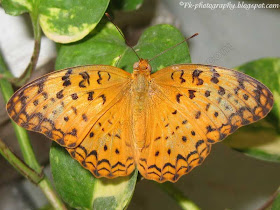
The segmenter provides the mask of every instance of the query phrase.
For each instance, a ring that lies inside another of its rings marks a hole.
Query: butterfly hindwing
[[[150,130],[147,134],[147,138],[146,143],[142,150],[139,160],[139,170],[144,177],[161,182],[166,181],[175,181],[181,176],[200,164],[210,151],[211,144],[220,141],[240,127],[254,122],[266,116],[273,106],[273,97],[268,88],[258,81],[242,73],[236,71],[213,66],[185,64],[187,65],[176,65],[165,68],[151,75],[151,86],[153,94],[151,95],[150,104],[151,109],[148,114],[151,118],[148,122]]]
[[[42,133],[51,139],[63,146],[73,148],[80,144],[91,128],[93,124],[104,112],[115,104],[120,98],[123,90],[126,89],[131,77],[129,73],[115,67],[102,65],[94,65],[90,66],[75,67],[48,74],[20,88],[12,97],[7,104],[7,110],[11,118],[18,124],[26,129]]]
[[[129,112],[131,104],[131,99],[128,94],[129,89],[123,92],[124,97],[108,110],[96,121],[86,137],[78,147],[68,150],[72,157],[78,160],[82,166],[89,170],[94,176],[99,177],[114,178],[120,176],[127,176],[135,169],[134,158],[134,153],[132,141],[131,123],[132,119],[131,113]]]
[[[184,174],[191,171],[196,166],[202,163],[203,161],[210,152],[211,146],[206,140],[205,142],[206,137],[205,133],[199,129],[199,125],[193,122],[192,117],[189,112],[175,107],[171,101],[168,101],[164,94],[158,91],[152,98],[147,115],[148,119],[148,128],[145,145],[141,150],[138,165],[138,169],[144,178],[154,180],[158,182],[170,181],[175,182]]]

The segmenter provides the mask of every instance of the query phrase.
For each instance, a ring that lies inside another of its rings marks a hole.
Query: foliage
[[[39,56],[41,33],[41,28],[47,37],[58,43],[65,43],[58,46],[58,55],[56,63],[56,69],[60,69],[78,65],[97,64],[115,65],[131,73],[133,64],[139,60],[130,47],[126,46],[125,42],[120,34],[112,24],[104,22],[103,15],[111,3],[110,9],[119,9],[125,11],[130,11],[139,8],[144,0],[117,0],[112,3],[108,0],[84,0],[82,4],[74,0],[57,1],[53,0],[46,1],[20,0],[2,0],[2,5],[7,14],[18,15],[29,12],[33,25],[35,42],[34,57]],[[74,208],[85,209],[122,209],[126,208],[133,194],[137,179],[137,170],[129,176],[111,180],[94,178],[88,171],[83,169],[78,162],[72,159],[65,149],[53,143],[50,153],[50,160],[55,186],[59,194],[68,205]],[[264,58],[235,68],[250,75],[264,83],[272,90],[275,100],[274,108],[267,118],[255,124],[245,127],[235,134],[229,137],[224,143],[237,150],[253,157],[269,161],[280,162],[280,96],[279,92],[280,58]],[[41,180],[41,169],[33,153],[26,131],[14,124],[14,126],[26,165],[20,161],[6,146],[1,143],[0,153],[16,168],[25,176],[38,184],[45,193],[53,207],[57,209],[64,209],[63,204],[55,194],[48,181],[43,175]],[[183,36],[177,29],[170,25],[156,25],[144,31],[138,43],[134,48],[141,58],[150,59],[183,40]],[[190,63],[191,60],[187,44],[183,44],[150,61],[154,72],[169,65],[183,63]],[[0,85],[3,95],[7,101],[13,92],[11,84],[5,79],[11,79],[12,75],[7,70],[3,70],[5,66],[0,56]],[[174,198],[182,208],[197,209],[198,207],[183,196],[173,185],[160,185],[169,195],[176,194]],[[36,65],[36,59],[31,60],[31,68],[26,68],[28,79]],[[275,201],[272,205],[272,209],[278,209],[280,204],[279,194],[277,195]]]
[[[2,5],[6,12],[11,15],[19,15],[28,12],[31,16],[36,17],[39,21],[40,25],[46,36],[56,42],[65,43],[75,42],[83,38],[91,32],[97,25],[103,16],[109,4],[110,0],[84,0],[82,3],[74,0],[65,0],[61,1],[53,0],[43,1],[35,0],[37,1],[29,0],[3,0]],[[128,11],[136,9],[140,7],[142,3],[142,0],[124,0],[119,2],[121,9]]]

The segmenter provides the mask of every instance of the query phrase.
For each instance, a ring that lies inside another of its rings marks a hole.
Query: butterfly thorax
[[[132,112],[133,120],[132,118],[133,132],[134,130],[133,136],[136,151],[140,151],[143,147],[145,145],[146,133],[147,128],[146,127],[146,113],[148,109],[148,102],[150,85],[150,81],[151,67],[148,62],[147,60],[140,60],[140,61],[134,64],[133,69],[132,79],[133,79],[131,91],[132,97]]]

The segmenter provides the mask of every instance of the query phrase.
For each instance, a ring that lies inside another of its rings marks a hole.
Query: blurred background
[[[186,37],[198,32],[199,36],[189,41],[190,51],[193,63],[212,64],[229,68],[233,68],[250,61],[265,57],[280,57],[279,39],[280,35],[280,9],[258,9],[254,10],[236,9],[214,9],[191,9],[184,6],[187,1],[171,0],[147,0],[137,11],[129,12],[118,12],[114,14],[116,23],[122,28],[131,43],[136,43],[143,30],[151,25],[162,23],[172,24],[179,28]],[[251,158],[231,149],[222,143],[214,145],[211,153],[202,166],[198,167],[188,175],[181,178],[175,185],[203,209],[215,210],[230,209],[242,210],[247,209],[259,209],[277,189],[280,184],[280,168],[278,164],[263,161]],[[0,48],[10,69],[18,77],[27,65],[33,50],[33,42],[32,27],[28,15],[23,15],[15,17],[6,14],[0,6]],[[40,190],[24,179],[0,156],[0,209],[37,209],[47,204],[47,200]],[[144,180],[137,184],[133,198],[128,209],[180,209],[174,201],[158,187],[155,182]],[[32,75],[33,79],[54,69],[56,54],[55,43],[43,36],[39,62],[36,72]],[[20,151],[10,122],[5,110],[5,105],[1,96],[0,99],[0,136],[14,152],[20,156]],[[48,158],[49,154],[50,141],[40,134],[30,133],[36,155],[47,173],[51,177]],[[216,1],[208,0],[203,3],[228,3],[229,1],[222,0]],[[244,3],[264,3],[264,1],[248,1]],[[265,1],[265,3],[280,3],[280,1]],[[231,4],[238,4],[237,0],[232,0]]]

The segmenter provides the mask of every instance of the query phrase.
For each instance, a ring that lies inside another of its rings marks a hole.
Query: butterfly
[[[219,142],[242,126],[255,122],[265,117],[273,107],[273,95],[267,87],[255,79],[240,72],[216,66],[195,64],[182,64],[169,66],[151,74],[151,67],[148,60],[141,59],[134,64],[132,74],[116,67],[105,65],[91,65],[74,67],[48,74],[20,88],[11,98],[7,104],[7,111],[10,117],[19,125],[29,130],[41,133],[66,148],[72,157],[96,177],[112,178],[129,175],[137,168],[144,178],[161,182],[169,181],[175,182],[183,175],[189,173],[192,169],[201,164],[210,152],[212,144]]]

